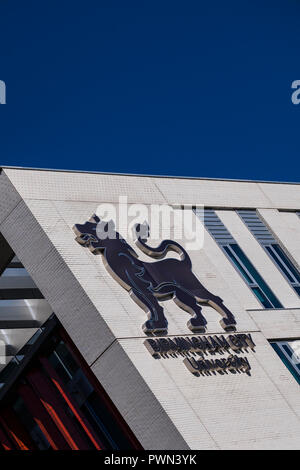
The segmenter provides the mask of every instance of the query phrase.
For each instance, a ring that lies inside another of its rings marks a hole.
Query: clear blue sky
[[[290,181],[300,181],[299,145],[300,107],[291,103],[291,82],[300,78],[300,0],[220,0],[214,1],[186,0],[135,0],[71,0],[10,0],[0,2],[0,79],[7,83],[7,105],[0,105],[0,164],[8,165],[121,172]]]

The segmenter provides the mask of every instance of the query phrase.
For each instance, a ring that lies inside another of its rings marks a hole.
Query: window
[[[0,300],[39,299],[43,298],[43,296],[32,279],[27,271],[23,266],[18,258],[15,255],[12,260],[8,264],[5,268],[0,274]]]
[[[281,272],[291,286],[300,297],[300,274],[298,270],[281,247],[272,233],[261,219],[255,210],[238,210],[237,212],[248,228]]]
[[[283,308],[282,305],[250,261],[217,215],[214,210],[207,209],[203,211],[204,210],[195,210],[196,215],[200,218],[209,232],[227,256],[231,262],[257,298],[264,308]]]
[[[4,449],[21,450],[47,450],[101,450],[141,449],[140,445],[125,422],[65,331],[54,315],[46,336],[38,346],[35,341],[35,347],[28,362],[11,385],[8,393],[2,398],[0,410],[0,451]],[[1,375],[7,372],[7,367]],[[29,350],[27,342],[27,355]]]
[[[294,377],[300,386],[300,340],[295,340],[293,341],[288,341],[270,342],[273,348],[289,370]]]

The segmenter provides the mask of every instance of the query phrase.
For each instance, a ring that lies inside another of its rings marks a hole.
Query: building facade
[[[292,184],[104,174],[7,168],[1,168],[0,184],[0,445],[5,449],[299,449],[300,443],[300,185]],[[169,208],[170,220],[162,216],[165,233],[152,237],[154,209],[164,211]],[[139,212],[140,221],[131,240],[124,214],[134,216]],[[100,208],[116,207],[115,218],[100,218]],[[101,239],[100,230],[118,235]],[[193,245],[186,223],[199,244]]]

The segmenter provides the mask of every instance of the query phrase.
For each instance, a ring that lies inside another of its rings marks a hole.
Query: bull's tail
[[[153,258],[158,259],[163,259],[167,254],[170,251],[176,252],[180,257],[181,262],[183,263],[185,267],[190,269],[192,268],[192,264],[189,256],[185,249],[178,243],[174,241],[170,240],[166,240],[162,241],[158,247],[152,247],[148,245],[144,239],[143,241],[140,237],[136,240],[136,244],[141,251],[145,254]]]

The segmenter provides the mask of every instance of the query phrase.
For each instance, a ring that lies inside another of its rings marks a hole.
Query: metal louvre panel
[[[278,243],[276,239],[257,214],[255,210],[237,210],[237,212],[256,239],[258,240],[260,244],[265,245],[273,244],[274,243]]]
[[[52,313],[52,311],[48,303],[45,299],[18,299],[16,300],[0,300],[0,329],[13,328],[18,328],[39,327],[47,320]]]
[[[8,276],[6,277],[0,277],[0,290],[8,290],[8,289],[12,290],[33,289],[37,289],[37,287],[31,277],[27,276]]]
[[[22,362],[18,354],[21,349],[27,354],[31,347],[30,340],[41,330],[42,326],[52,314],[52,310],[48,303],[43,297],[36,285],[20,261],[14,254],[4,238],[0,235],[0,242],[1,246],[0,255],[1,260],[0,267],[0,353],[0,370],[1,374],[0,383],[0,390],[5,384],[10,375],[9,368],[5,370],[6,366],[14,362],[16,366]]]
[[[19,351],[33,336],[37,332],[38,328],[36,327],[32,328],[30,324],[30,327],[14,328],[0,328],[0,341],[5,344],[5,357],[11,357],[17,355]],[[3,362],[8,363],[7,359],[4,361],[0,361]]]
[[[11,262],[7,266],[2,273],[0,277],[0,299],[34,299],[43,297],[36,285],[26,270],[20,262],[18,258],[14,256]]]
[[[235,240],[227,229],[222,222],[214,210],[208,209],[195,209],[195,213],[200,219],[204,224],[206,228],[213,237],[217,242],[218,244],[222,245],[232,243],[236,243]]]

